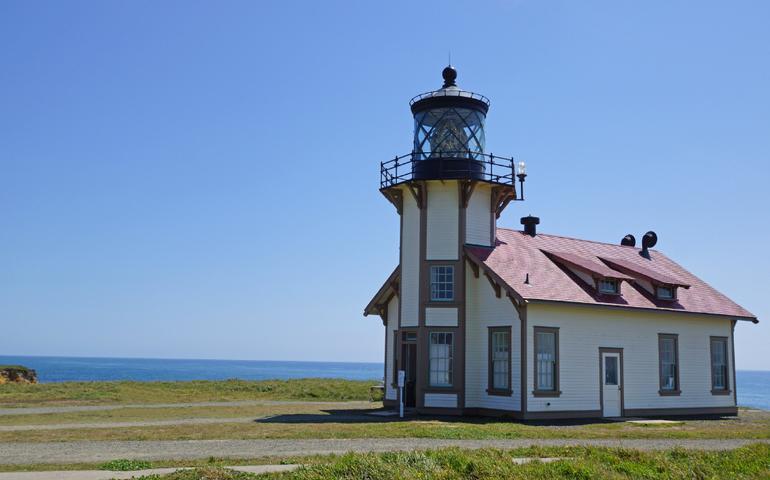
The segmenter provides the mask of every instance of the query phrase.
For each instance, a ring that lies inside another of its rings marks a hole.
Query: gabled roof
[[[387,320],[384,318],[385,308],[393,295],[398,295],[398,286],[400,279],[400,266],[397,266],[384,283],[366,307],[364,311],[364,316],[367,316],[371,314],[376,314],[383,317],[383,324]]]
[[[465,250],[470,260],[478,264],[504,281],[509,292],[527,302],[559,302],[666,311],[674,311],[717,315],[757,322],[755,316],[658,251],[650,250],[650,259],[640,256],[638,248],[576,239],[545,234],[527,235],[520,231],[498,228],[496,246],[492,248],[479,246],[466,246]],[[606,276],[608,272],[595,266],[600,265],[609,270],[615,270],[612,264],[623,269],[618,275],[639,278],[654,279],[661,283],[670,284],[690,288],[679,292],[676,300],[658,300],[633,281],[622,281],[621,296],[601,295],[581,281],[567,269],[556,263],[555,258],[559,258],[564,263],[571,263],[584,269],[592,267]],[[604,266],[602,259],[609,263]]]

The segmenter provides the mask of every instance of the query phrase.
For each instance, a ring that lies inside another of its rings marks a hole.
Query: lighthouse
[[[488,415],[523,419],[610,418],[625,416],[737,415],[733,334],[738,321],[758,322],[757,317],[655,249],[658,235],[647,231],[639,249],[632,235],[625,235],[620,242],[607,243],[541,233],[539,217],[524,216],[521,230],[498,227],[499,216],[512,201],[524,200],[525,164],[486,152],[485,125],[491,102],[484,96],[459,88],[455,68],[445,67],[441,88],[414,97],[410,103],[414,124],[413,151],[380,164],[380,192],[393,204],[400,217],[400,258],[396,267],[365,308],[364,315],[379,315],[385,327],[384,406],[404,406],[419,414]],[[402,391],[397,380],[403,370],[405,379]]]
[[[409,102],[414,121],[413,151],[381,164],[380,191],[394,206],[400,217],[400,263],[383,292],[367,310],[384,314],[388,332],[386,336],[386,395],[392,399],[398,370],[405,370],[404,402],[407,407],[452,411],[463,406],[465,391],[466,286],[467,268],[463,250],[466,245],[494,247],[497,218],[511,201],[522,199],[515,182],[522,186],[526,175],[523,162],[517,166],[513,158],[495,156],[485,151],[485,124],[491,101],[482,95],[461,89],[457,84],[457,71],[450,65],[442,71],[443,83],[441,88],[418,95]]]

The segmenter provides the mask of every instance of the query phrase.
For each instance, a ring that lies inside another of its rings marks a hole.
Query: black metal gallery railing
[[[463,90],[449,90],[444,89],[440,90],[427,92],[417,95],[410,100],[409,104],[410,106],[417,102],[426,98],[445,97],[459,97],[470,98],[481,101],[489,107],[491,102],[488,98],[483,95]]]
[[[412,180],[425,179],[466,178],[504,185],[513,185],[517,176],[514,157],[500,157],[492,154],[473,152],[444,152],[432,154],[423,152],[413,152],[381,163],[381,172],[380,189],[387,188]],[[429,173],[425,174],[427,166],[430,166]]]

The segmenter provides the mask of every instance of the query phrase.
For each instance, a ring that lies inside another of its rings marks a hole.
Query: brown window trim
[[[394,329],[393,334],[393,343],[392,350],[393,348],[392,369],[392,380],[391,385],[393,388],[397,388],[398,366],[398,357],[399,331]]]
[[[488,331],[488,387],[485,392],[489,395],[504,396],[512,396],[512,390],[511,386],[512,380],[512,337],[511,326],[489,326]],[[492,359],[493,353],[492,349],[493,343],[493,334],[498,332],[508,333],[508,384],[508,388],[504,389],[494,388],[493,369],[493,364]]]
[[[458,308],[464,305],[460,302],[454,301],[434,301],[428,300],[425,304],[425,308]]]
[[[659,384],[659,390],[658,392],[660,396],[678,396],[681,394],[680,371],[681,366],[680,364],[678,342],[678,334],[660,333],[658,335],[658,362]],[[675,388],[672,390],[663,389],[664,382],[661,368],[662,364],[662,350],[661,345],[663,339],[674,339],[674,344],[675,374]]]
[[[454,260],[425,260],[427,267],[427,282],[428,280],[427,291],[426,306],[448,306],[453,303],[456,307],[460,303],[458,300],[457,289],[458,261]],[[432,298],[432,271],[434,267],[452,267],[452,299],[436,299]]]
[[[533,379],[534,387],[532,393],[534,397],[559,397],[562,393],[559,388],[560,382],[559,330],[559,327],[545,327],[533,326]],[[555,361],[554,390],[542,390],[537,388],[538,377],[537,362],[537,333],[554,333]]]
[[[456,351],[457,327],[435,327],[427,331],[426,339],[427,343],[426,347],[427,361],[423,368],[427,368],[426,384],[422,391],[425,393],[448,393],[457,391],[458,389],[455,379],[456,372],[455,367],[456,360],[455,355]],[[430,382],[430,341],[432,333],[452,333],[452,342],[450,351],[451,357],[451,385],[432,385]]]
[[[728,337],[720,336],[710,336],[709,340],[710,346],[709,351],[710,355],[709,360],[711,371],[711,395],[730,395],[732,392],[730,388],[730,362],[728,356]],[[715,374],[712,361],[713,355],[713,348],[715,340],[724,342],[725,348],[725,363],[726,367],[725,380],[725,387],[722,389],[718,389],[714,387]]]

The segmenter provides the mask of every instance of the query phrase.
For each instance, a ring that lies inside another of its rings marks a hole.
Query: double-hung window
[[[450,265],[436,265],[431,267],[430,272],[430,297],[431,301],[454,301],[454,267]]]
[[[729,373],[727,355],[728,351],[727,346],[727,337],[711,337],[710,342],[711,369],[712,379],[712,394],[725,394],[729,393]]]
[[[658,338],[659,346],[659,369],[660,389],[659,393],[662,395],[676,395],[680,394],[679,377],[678,346],[678,335],[674,334],[659,334]]]
[[[511,388],[510,380],[511,376],[511,327],[489,327],[489,355],[488,370],[489,374],[488,383],[488,393],[493,394],[510,394]]]
[[[534,394],[544,396],[557,396],[560,394],[559,389],[559,371],[558,336],[559,330],[556,328],[538,327],[534,327],[534,367],[535,387]]]
[[[429,384],[433,387],[451,387],[453,384],[453,343],[454,337],[452,332],[431,332],[429,336]]]

